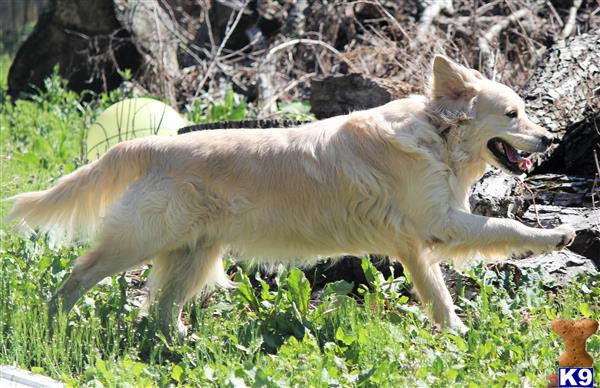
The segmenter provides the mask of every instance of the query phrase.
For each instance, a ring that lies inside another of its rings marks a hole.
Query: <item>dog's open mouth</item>
[[[521,155],[519,151],[502,139],[497,137],[489,140],[487,145],[491,152],[502,165],[512,172],[518,174],[528,172],[532,166],[531,160]]]

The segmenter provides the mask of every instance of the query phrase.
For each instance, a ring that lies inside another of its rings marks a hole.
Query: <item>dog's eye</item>
[[[512,110],[506,113],[507,118],[508,117],[511,118],[516,118],[518,116],[518,112],[516,110]]]

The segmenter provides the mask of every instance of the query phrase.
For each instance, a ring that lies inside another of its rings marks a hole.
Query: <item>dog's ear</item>
[[[464,98],[468,99],[474,96],[478,90],[476,86],[477,80],[483,78],[480,73],[466,68],[452,61],[446,57],[441,55],[435,55],[433,62],[433,71],[432,94],[434,98],[446,97],[454,100]]]

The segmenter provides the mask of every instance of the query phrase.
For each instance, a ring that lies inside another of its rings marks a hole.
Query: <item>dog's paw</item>
[[[177,325],[175,329],[176,334],[179,339],[185,339],[188,334],[188,328],[181,320],[177,320]]]
[[[437,324],[437,327],[440,329],[446,328],[452,332],[462,335],[466,334],[469,330],[469,329],[456,314],[453,313],[442,323]]]
[[[576,230],[572,226],[567,224],[563,224],[551,230],[556,233],[557,240],[555,246],[554,244],[554,249],[561,250],[566,247],[572,244],[576,236]]]
[[[462,335],[466,335],[470,329],[459,320],[460,321],[452,323],[449,325],[449,329],[455,331],[459,334]]]
[[[535,239],[531,240],[532,244],[528,248],[534,254],[538,254],[561,250],[569,245],[574,241],[576,234],[575,228],[567,224],[564,224],[552,229],[545,229],[541,230],[539,235]]]

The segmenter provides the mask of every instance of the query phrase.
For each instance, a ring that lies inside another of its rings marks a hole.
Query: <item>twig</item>
[[[510,15],[505,19],[499,22],[488,29],[483,36],[479,37],[478,42],[480,50],[480,54],[482,58],[483,69],[488,77],[489,75],[492,80],[495,79],[494,71],[496,60],[495,56],[491,48],[490,43],[494,41],[500,34],[506,28],[513,23],[524,17],[531,15],[531,10],[526,8],[515,12]]]
[[[168,86],[172,86],[170,81],[171,77],[169,70],[175,71],[165,63],[165,54],[164,41],[161,35],[161,30],[160,26],[162,23],[160,20],[158,13],[159,4],[153,4],[152,13],[156,27],[155,29],[158,40],[158,51],[156,60],[157,64],[157,71],[159,74],[159,78],[163,91],[167,96],[168,101],[173,105],[177,102],[176,101],[173,89]]]
[[[560,27],[564,27],[564,23],[560,17],[560,16],[558,13],[550,0],[546,0],[546,3],[550,9]]]
[[[384,14],[393,24],[404,36],[406,39],[410,39],[409,35],[408,34],[401,25],[395,17],[388,11],[383,6],[380,2],[379,0],[375,0],[375,4],[380,12]],[[451,0],[450,2],[449,0],[450,4],[451,6]]]
[[[240,20],[246,8],[250,1],[251,0],[245,0],[244,4],[239,9],[235,19],[227,30],[222,42],[218,48],[209,65],[204,76],[198,86],[194,95],[194,98],[197,98],[204,85],[210,76],[213,69],[215,65],[219,58],[219,56],[232,34]]]
[[[266,101],[266,105],[259,104],[261,107],[261,112],[269,114],[272,113],[272,101],[277,98],[274,96],[271,78],[275,71],[274,57],[276,53],[285,49],[299,44],[318,45],[327,49],[335,54],[349,66],[354,72],[358,72],[358,70],[354,64],[350,61],[340,52],[332,46],[320,40],[301,38],[297,38],[284,42],[270,49],[264,59],[258,67],[259,101]]]
[[[536,222],[539,227],[541,228],[545,228],[541,223],[535,199],[535,195],[534,193],[528,185],[523,181],[521,183],[522,185],[531,195],[532,202],[536,218]]]
[[[257,116],[261,118],[264,112],[268,111],[273,104],[285,93],[292,89],[312,76],[316,75],[316,73],[307,73],[303,75],[299,78],[291,82],[283,89],[269,100],[260,110]]]
[[[338,1],[333,5],[338,6],[346,6],[350,5],[353,6],[357,4],[368,4],[377,7],[380,12],[393,23],[394,26],[403,34],[406,39],[412,39],[407,32],[393,15],[383,6],[379,0],[359,0],[347,2],[342,0],[343,1]]]
[[[174,13],[173,8],[166,0],[160,0],[161,8],[167,12],[173,28],[171,32],[177,35],[180,41],[188,42],[194,39],[194,36],[180,25],[177,18]]]
[[[211,45],[211,52],[214,52],[215,42],[214,37],[212,31],[212,26],[208,12],[205,12],[205,17],[204,17],[208,35],[209,41]]]
[[[472,0],[473,6],[471,13],[471,15],[467,17],[470,23],[471,31],[467,30],[463,32],[468,37],[470,33],[473,36],[478,36],[479,32],[479,20],[481,16],[478,17],[477,13],[478,9],[477,10],[478,0]],[[475,57],[475,50],[471,50],[470,57],[471,57],[469,62],[476,64],[476,68],[481,68],[480,58]]]
[[[521,19],[516,19],[515,23],[522,31],[524,35],[520,35],[525,37],[525,41],[529,49],[532,58],[535,58],[535,50],[533,44],[533,39],[529,36],[531,36],[531,31],[524,26]],[[511,12],[512,13],[516,12],[515,5],[512,0],[507,1],[507,5]],[[532,18],[534,12],[538,12],[537,11],[535,4],[532,10]],[[513,32],[518,33],[516,30]]]
[[[478,24],[491,23],[495,24],[505,19],[505,15],[479,16],[473,14],[470,16],[455,16],[451,17],[441,16],[437,19],[437,23],[445,25],[452,24],[464,25],[463,26],[473,23],[472,22],[475,18]]]
[[[559,35],[557,40],[563,40],[570,36],[575,28],[577,12],[580,7],[582,3],[582,0],[573,0],[573,4],[569,10],[569,14],[566,22],[563,29]]]
[[[499,4],[504,2],[506,0],[494,0],[483,5],[476,10],[476,16],[478,16],[482,15],[495,7]]]
[[[415,48],[419,46],[428,39],[432,22],[437,18],[442,11],[445,11],[450,14],[454,14],[454,8],[451,0],[433,0],[424,10],[421,16],[417,27],[416,38],[413,42],[412,46]]]
[[[300,38],[290,40],[276,46],[269,50],[266,57],[264,62],[270,62],[272,59],[275,53],[284,49],[298,44],[317,45],[321,46],[332,52],[337,56],[343,61],[350,66],[353,71],[358,71],[354,64],[350,61],[339,51],[332,46],[320,40]]]

